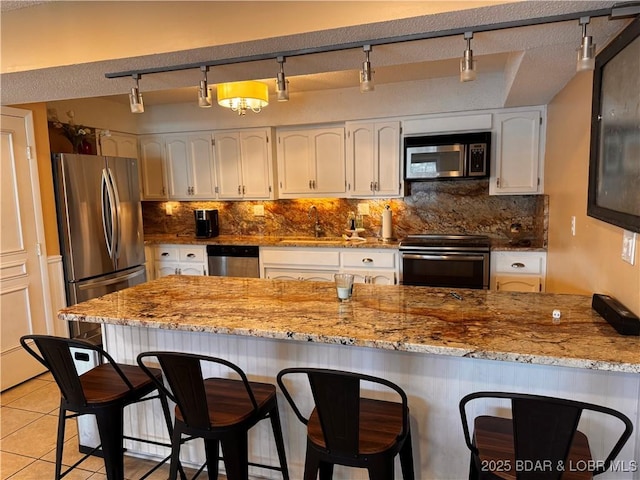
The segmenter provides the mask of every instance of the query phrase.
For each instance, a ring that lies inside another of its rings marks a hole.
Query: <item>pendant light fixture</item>
[[[578,54],[576,70],[578,72],[594,70],[595,66],[595,50],[596,46],[593,42],[592,36],[587,36],[587,25],[590,21],[590,16],[579,18],[579,23],[582,27],[582,38],[580,47],[578,50]]]
[[[363,49],[365,53],[365,60],[363,64],[362,70],[360,72],[360,92],[362,93],[372,91],[375,89],[373,78],[374,72],[371,68],[371,64],[370,62],[369,55],[372,49],[371,45],[364,45]]]
[[[131,88],[129,96],[130,102],[130,107],[131,113],[144,113],[144,107],[142,95],[139,90],[139,84],[140,74],[135,73],[132,76],[135,81],[135,86]]]
[[[203,73],[203,78],[200,82],[198,94],[198,103],[199,107],[204,108],[209,108],[212,106],[211,97],[211,93],[208,87],[207,74],[209,67],[203,66],[202,65],[201,70]]]
[[[255,113],[259,113],[263,107],[268,106],[268,86],[263,83],[255,81],[241,81],[239,82],[222,83],[217,85],[217,100],[219,105],[232,110],[240,115],[245,115],[247,109]]]
[[[473,57],[473,52],[471,48],[471,40],[473,37],[473,32],[464,32],[464,38],[467,42],[467,46],[464,52],[463,58],[460,59],[460,81],[463,82],[473,81],[476,80],[476,63]]]
[[[281,56],[277,57],[277,62],[279,63],[280,69],[276,79],[276,86],[277,100],[280,102],[288,101],[289,99],[288,81],[285,76],[284,68],[285,58]]]

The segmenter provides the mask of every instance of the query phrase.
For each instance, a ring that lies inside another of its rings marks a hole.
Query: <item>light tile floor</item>
[[[32,480],[53,479],[55,471],[55,449],[60,393],[52,377],[48,372],[31,380],[0,393],[0,454],[0,480]],[[90,457],[63,478],[71,480],[106,480],[102,458]],[[75,421],[67,420],[63,464],[69,466],[79,460],[77,432]],[[138,479],[153,466],[153,462],[125,455],[125,479],[130,480]],[[168,466],[165,465],[148,478],[155,480],[168,478]],[[190,479],[196,471],[185,468]]]

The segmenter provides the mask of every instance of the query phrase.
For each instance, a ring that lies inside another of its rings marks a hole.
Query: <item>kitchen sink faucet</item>
[[[319,217],[317,207],[313,204],[309,209],[308,216],[311,220],[312,216],[312,212],[315,212],[314,235],[316,238],[321,236],[322,232],[322,228],[319,221]]]

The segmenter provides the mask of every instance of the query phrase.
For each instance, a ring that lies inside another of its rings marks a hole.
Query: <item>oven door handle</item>
[[[485,257],[482,255],[462,255],[448,254],[444,255],[418,254],[410,254],[402,253],[402,259],[417,260],[454,260],[471,261],[484,260]]]

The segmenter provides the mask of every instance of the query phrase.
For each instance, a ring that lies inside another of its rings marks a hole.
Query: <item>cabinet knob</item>
[[[162,257],[166,257],[170,255],[168,252],[165,252],[161,253],[161,255]]]
[[[190,253],[186,255],[188,256],[186,257],[190,258],[194,258],[196,255],[194,253]]]
[[[521,268],[525,268],[525,264],[520,262],[515,262],[511,264],[511,267],[514,268],[518,269]]]
[[[374,191],[374,182],[372,182],[374,181],[370,182],[370,190],[373,191]]]
[[[312,182],[313,181],[309,180],[309,189],[312,189]]]
[[[364,258],[363,257],[362,262],[367,264],[369,263],[373,263],[373,259],[369,258]]]

